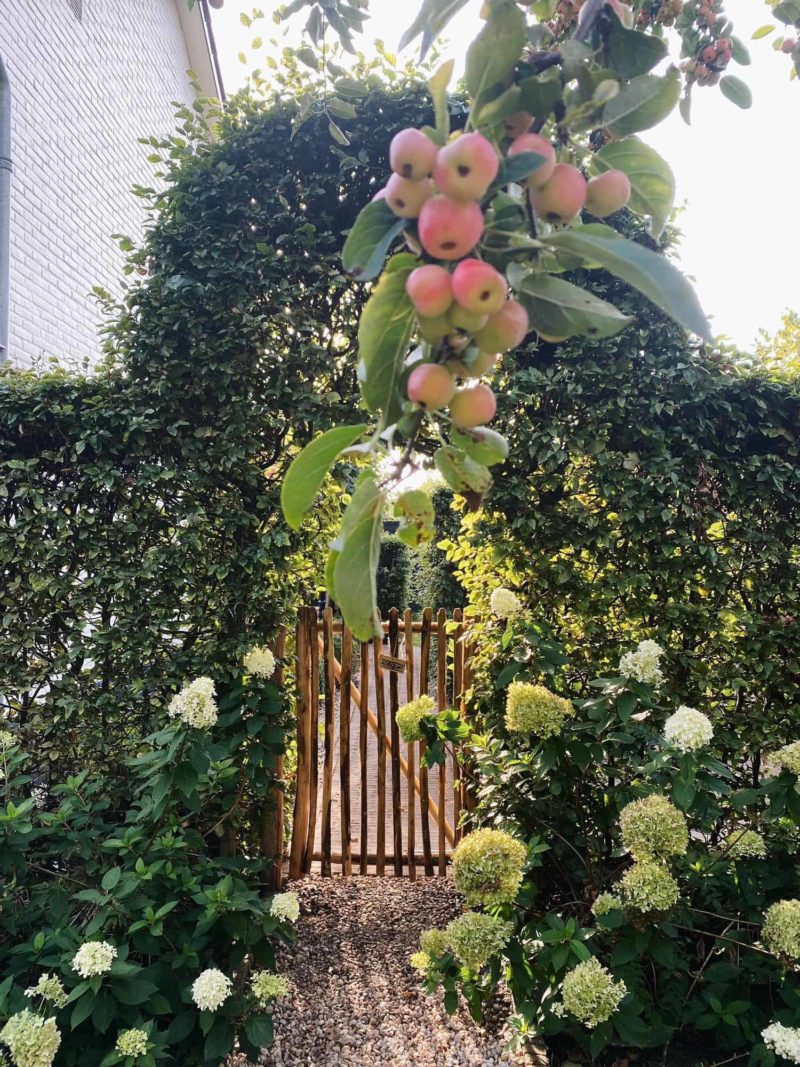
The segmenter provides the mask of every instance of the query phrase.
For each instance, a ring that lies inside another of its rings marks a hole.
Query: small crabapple
[[[575,167],[569,164],[557,164],[550,179],[542,187],[532,190],[531,201],[535,213],[550,222],[565,224],[569,222],[579,214],[585,203],[587,194],[587,182],[581,172]]]
[[[476,202],[462,203],[440,194],[426,201],[421,210],[418,223],[419,237],[424,249],[433,257],[445,260],[461,259],[468,254],[479,241],[483,232],[484,220],[480,206]]]
[[[453,300],[451,276],[443,267],[435,264],[427,264],[417,268],[410,273],[406,282],[406,291],[418,314],[425,317],[435,317],[443,315],[449,308]]]
[[[462,135],[439,150],[434,171],[434,179],[439,191],[455,200],[463,202],[478,200],[485,194],[499,170],[499,160],[495,149],[489,140],[479,133],[471,133]]]
[[[417,218],[425,202],[433,196],[434,191],[432,182],[427,178],[415,181],[392,174],[386,185],[386,201],[394,213],[402,218]]]
[[[413,128],[408,128],[395,135],[390,144],[389,154],[391,167],[395,174],[410,180],[419,180],[431,175],[435,164],[438,150],[436,145],[420,130]]]
[[[449,318],[446,314],[433,317],[429,317],[418,315],[418,327],[420,335],[428,344],[433,344],[450,333],[452,328]]]
[[[525,133],[515,139],[508,151],[508,156],[513,156],[523,153],[535,153],[543,157],[544,161],[526,180],[524,184],[533,189],[538,188],[546,183],[552,175],[556,165],[556,155],[553,146],[549,140],[539,134]]]
[[[795,46],[796,42],[793,38],[787,38],[782,42],[781,47],[781,51],[785,54],[790,54],[793,50]]]
[[[628,176],[620,170],[611,169],[591,179],[587,185],[586,208],[593,215],[599,218],[603,218],[621,209],[628,203],[631,193],[631,185]]]
[[[494,370],[499,358],[499,354],[477,351],[474,358],[468,363],[465,358],[457,360],[449,360],[448,364],[454,373],[466,378],[478,378],[488,375]]]
[[[453,303],[448,313],[448,317],[451,324],[454,329],[468,332],[473,334],[484,327],[487,323],[489,319],[489,315],[478,311],[473,311],[465,308],[457,303]]]
[[[521,343],[528,333],[529,323],[528,315],[525,309],[517,300],[509,299],[500,310],[490,317],[486,326],[475,334],[475,340],[482,351],[498,353],[507,351]]]
[[[450,402],[450,413],[453,423],[460,428],[470,428],[483,425],[491,420],[496,412],[496,400],[494,392],[489,386],[481,383],[458,389]]]
[[[534,120],[534,116],[525,111],[521,111],[507,117],[504,121],[503,126],[505,134],[509,137],[515,138],[528,132]]]
[[[407,394],[410,400],[420,404],[430,411],[437,410],[449,404],[456,391],[456,382],[450,370],[445,365],[430,363],[426,363],[418,366],[413,369],[409,377],[407,387]]]
[[[458,304],[464,309],[485,314],[492,314],[500,310],[507,296],[508,287],[505,277],[487,262],[474,258],[467,258],[458,263],[452,275],[452,293]]]

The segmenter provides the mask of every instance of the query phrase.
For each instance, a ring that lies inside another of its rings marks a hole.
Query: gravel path
[[[424,928],[444,925],[461,910],[460,899],[449,880],[363,877],[321,879],[314,876],[292,886],[300,895],[302,911],[297,930],[298,944],[284,951],[278,967],[292,982],[292,995],[275,1008],[276,1041],[262,1062],[267,1067],[496,1067],[501,1064],[530,1065],[546,1061],[507,1051],[503,1023],[509,1005],[499,1000],[485,1029],[475,1024],[464,1009],[448,1018],[438,996],[426,997],[408,960]]]

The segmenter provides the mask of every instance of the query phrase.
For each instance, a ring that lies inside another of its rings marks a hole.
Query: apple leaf
[[[333,585],[336,591],[337,601],[345,622],[357,639],[367,641],[381,634],[380,620],[377,609],[377,584],[376,579],[386,495],[379,487],[373,475],[368,472],[359,482],[343,517],[341,533],[337,543],[338,554],[333,564]]]
[[[398,383],[409,344],[414,318],[414,308],[405,290],[407,277],[419,264],[417,257],[406,252],[392,257],[361,315],[358,332],[359,358],[358,373],[362,395],[369,411],[382,411],[384,427],[396,420],[400,413],[400,400]]]
[[[577,335],[582,335],[598,338],[612,336],[625,327],[631,320],[611,304],[597,297],[588,291],[562,279],[549,275],[532,275],[524,280],[519,290],[518,296],[528,312],[531,327],[549,340],[558,341]]]
[[[408,220],[398,218],[384,200],[374,200],[365,206],[359,214],[345,242],[342,255],[344,269],[358,279],[364,281],[372,280],[380,273],[388,251],[392,243],[408,224]]]
[[[281,505],[286,522],[293,529],[299,529],[303,517],[312,505],[319,489],[338,456],[360,438],[368,428],[366,424],[334,427],[309,442],[290,464],[281,488]]]

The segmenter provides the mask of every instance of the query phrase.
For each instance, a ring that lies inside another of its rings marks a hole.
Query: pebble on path
[[[451,1017],[443,1010],[441,994],[427,997],[407,959],[418,947],[420,931],[445,924],[462,910],[462,902],[450,880],[363,877],[323,878],[313,876],[291,886],[302,900],[297,944],[281,951],[279,970],[289,978],[293,992],[275,1006],[275,1042],[262,1059],[263,1067],[482,1067],[545,1064],[534,1052],[512,1053],[507,1046],[508,1002],[499,997],[483,1027],[474,1022],[463,1007]]]

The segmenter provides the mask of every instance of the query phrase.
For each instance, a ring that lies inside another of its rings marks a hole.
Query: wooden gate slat
[[[310,760],[309,808],[308,831],[303,869],[305,874],[310,872],[313,859],[316,833],[318,798],[319,754],[319,646],[317,637],[318,621],[316,608],[309,607],[306,618],[308,630],[307,640],[309,647],[310,673],[310,735],[309,740]]]
[[[395,875],[401,876],[403,872],[402,847],[402,811],[400,765],[400,740],[396,717],[399,706],[399,680],[397,672],[391,670],[389,674],[391,757],[392,815],[393,843],[393,867]],[[399,649],[399,634],[398,611],[395,607],[389,612],[389,643],[390,655],[397,657]]]
[[[373,641],[375,687],[377,712],[377,794],[376,863],[376,875],[383,876],[385,872],[385,839],[386,821],[385,817],[386,797],[386,724],[383,670],[380,661],[382,650],[382,640],[376,637]]]
[[[407,771],[408,793],[407,818],[407,838],[408,876],[411,881],[416,881],[415,840],[415,801],[414,797],[416,773],[415,760],[415,743],[411,742],[407,746]],[[406,648],[406,700],[410,703],[414,698],[414,665],[413,624],[412,615],[410,609],[406,609],[404,616],[404,632]]]
[[[340,690],[339,752],[340,764],[340,804],[342,873],[347,876],[352,875],[351,812],[350,750],[351,681],[352,677],[352,635],[349,629],[345,628],[342,634]]]
[[[304,857],[308,832],[310,789],[310,734],[311,730],[310,709],[310,662],[309,658],[307,608],[300,608],[298,614],[295,641],[297,700],[296,710],[297,728],[297,768],[295,805],[290,852],[289,874],[292,879],[298,879],[304,870]]]
[[[424,740],[419,742],[420,768],[419,772],[420,788],[420,820],[423,848],[423,861],[426,876],[433,876],[434,870],[431,846],[431,839],[429,815],[429,776],[427,766],[423,766],[423,757],[426,751],[426,744]],[[423,613],[420,649],[419,688],[420,694],[427,694],[429,686],[428,677],[430,660],[432,608],[425,608]]]
[[[453,613],[453,619],[457,624],[453,637],[454,644],[453,667],[453,704],[454,708],[460,708],[461,696],[463,689],[463,644],[462,640],[463,632],[462,622],[463,614],[461,608],[456,608]],[[463,804],[460,766],[457,757],[454,752],[452,763],[453,767],[454,810],[454,826],[456,830],[456,840],[460,841],[462,834],[459,826]]]
[[[283,876],[285,797],[283,782],[285,770],[284,755],[275,756],[273,770],[275,781],[282,783],[274,789],[273,803],[269,804],[262,816],[261,829],[261,851],[263,856],[273,861],[273,867],[267,872],[266,881],[268,887],[277,891],[282,888]],[[271,648],[276,658],[277,664],[272,680],[276,686],[283,688],[285,676],[283,661],[286,654],[286,626],[281,626]]]
[[[368,750],[367,743],[369,727],[368,720],[369,664],[369,643],[361,641],[360,646],[360,683],[361,687],[359,705],[360,714],[359,725],[360,806],[360,845],[359,872],[363,875],[367,875],[368,831],[368,809],[367,805],[368,777]]]
[[[439,609],[437,616],[437,706],[439,711],[447,709],[447,638],[446,634],[447,616],[444,609]],[[447,786],[447,769],[446,760],[438,767],[438,801],[439,805],[438,820],[438,876],[445,877],[447,872],[446,841],[445,833]]]
[[[324,748],[321,831],[321,874],[326,877],[331,877],[332,821],[331,816],[333,767],[334,757],[336,684],[333,668],[335,653],[332,626],[333,621],[332,608],[326,607],[323,613],[323,669],[325,702],[324,715]]]

